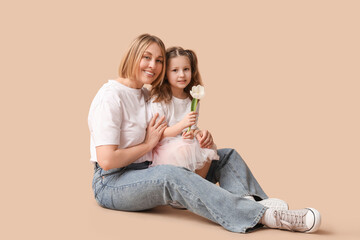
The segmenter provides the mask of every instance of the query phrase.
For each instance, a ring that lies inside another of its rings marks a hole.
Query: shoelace
[[[307,212],[308,211],[279,211],[275,210],[274,212],[274,216],[276,220],[276,224],[279,228],[283,228],[287,229],[291,231],[295,228],[298,227],[303,228],[305,225],[305,216]]]

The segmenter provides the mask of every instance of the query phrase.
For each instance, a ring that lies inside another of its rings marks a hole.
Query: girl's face
[[[150,84],[156,79],[157,79],[162,70],[163,66],[164,57],[162,53],[161,49],[157,43],[151,43],[145,51],[140,61],[139,68],[136,81],[137,82],[139,86],[145,84]]]
[[[188,57],[184,56],[178,56],[173,58],[172,57],[169,61],[169,65],[167,67],[167,77],[170,84],[173,92],[176,91],[183,90],[190,83],[191,79],[191,66]]]

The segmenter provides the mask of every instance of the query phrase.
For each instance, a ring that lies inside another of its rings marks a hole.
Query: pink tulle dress
[[[152,152],[152,165],[149,167],[166,164],[184,167],[192,171],[202,168],[207,161],[216,160],[220,159],[217,153],[215,143],[213,149],[201,148],[199,143],[196,138],[192,139],[183,139],[180,133],[178,136],[165,138],[159,142]],[[191,110],[191,101],[189,98],[183,99],[172,97],[172,100],[168,103],[150,101],[148,107],[151,114],[159,113],[159,116],[165,115],[168,126],[172,126],[183,119],[186,114]],[[196,124],[190,128],[194,129],[197,128]],[[199,110],[199,106],[198,104],[197,113]],[[187,132],[187,129],[182,130]]]
[[[153,162],[151,166],[155,166],[159,165],[168,164],[188,168],[191,172],[202,168],[207,161],[216,160],[220,159],[215,148],[213,149],[201,148],[199,142],[195,139],[184,139],[180,136],[175,137],[168,137],[163,139],[153,150]]]

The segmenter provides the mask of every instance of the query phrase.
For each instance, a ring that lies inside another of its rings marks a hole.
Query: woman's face
[[[161,49],[157,43],[151,43],[145,51],[140,61],[139,68],[137,75],[137,79],[136,80],[138,84],[142,86],[144,84],[150,84],[156,79],[157,79],[161,72],[163,68],[164,57],[162,53]]]

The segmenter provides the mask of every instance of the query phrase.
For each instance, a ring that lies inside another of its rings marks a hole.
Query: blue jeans
[[[113,169],[105,172],[100,166],[95,167],[95,171],[92,185],[96,200],[100,206],[107,208],[126,211],[139,211],[153,208],[162,205],[167,205],[172,202],[178,202],[192,212],[219,224],[229,231],[245,233],[248,230],[252,230],[258,223],[267,208],[254,201],[249,200],[242,197],[250,195],[254,196],[258,200],[268,198],[239,154],[233,149],[219,149],[218,153],[220,160],[212,162],[208,175],[205,179],[194,173],[184,168],[170,165],[162,165],[138,170],[133,167]],[[220,186],[216,185],[217,181]]]

